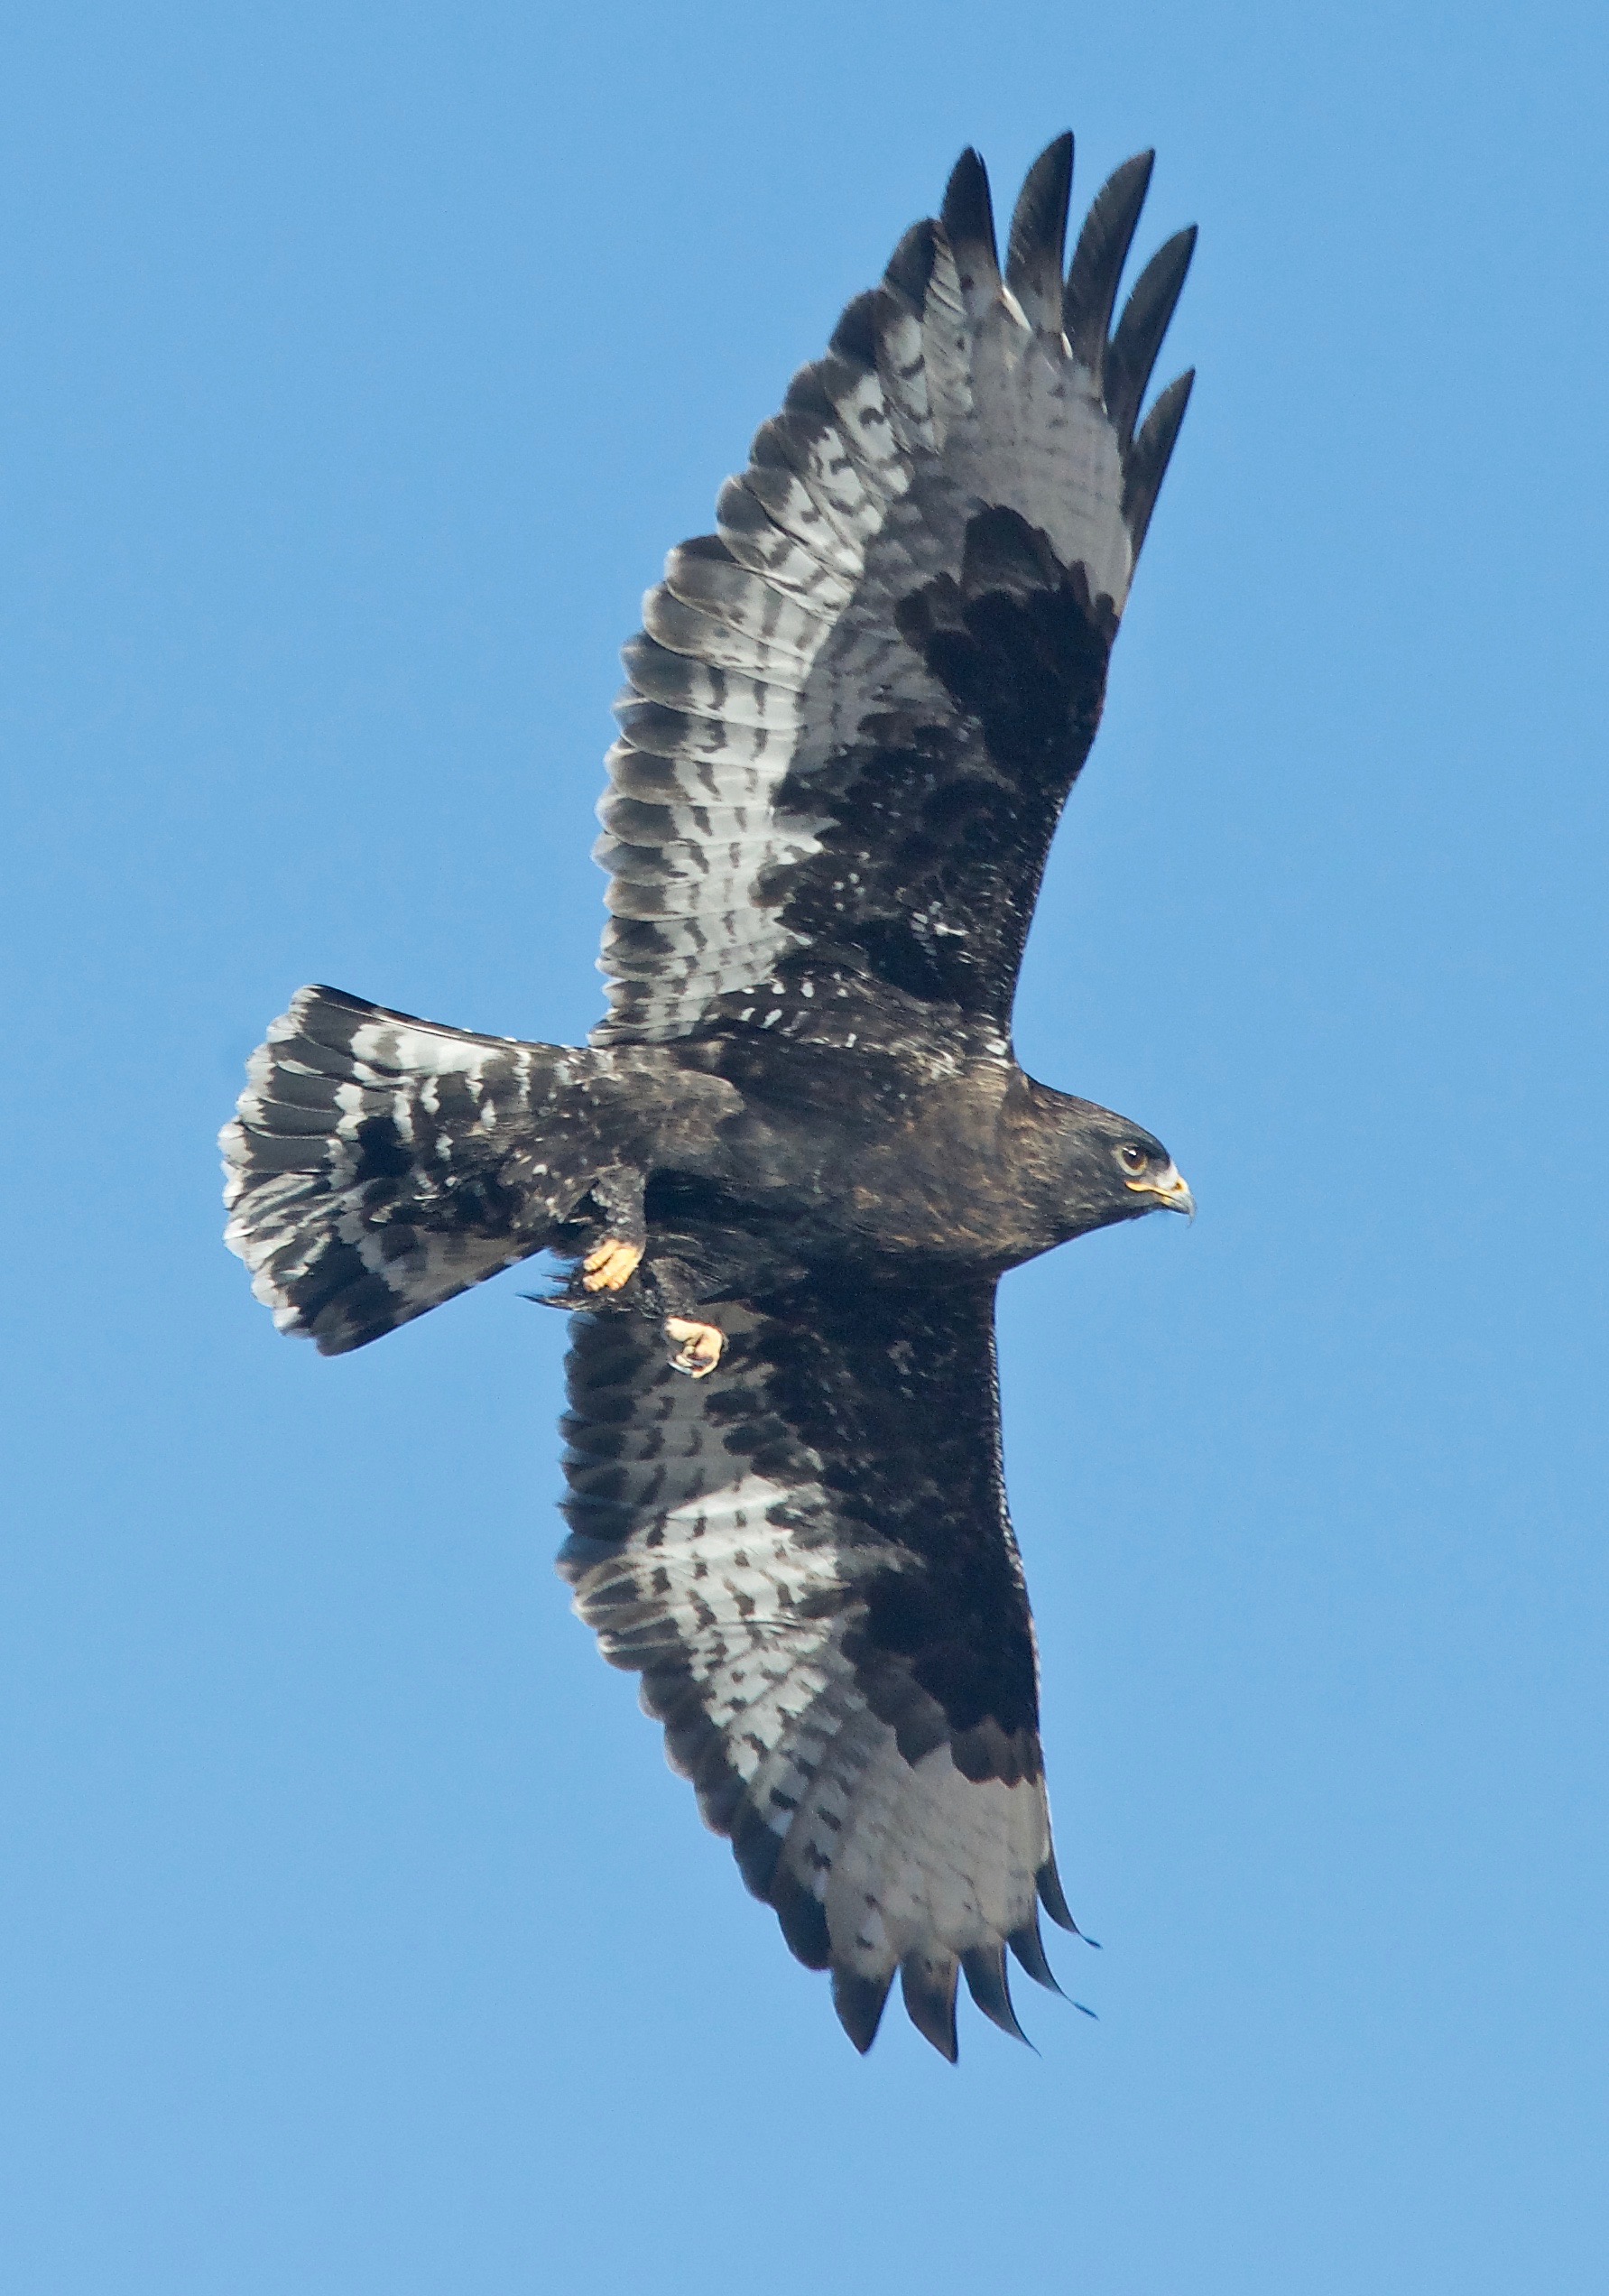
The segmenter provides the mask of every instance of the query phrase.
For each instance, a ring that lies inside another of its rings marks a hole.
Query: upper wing
[[[673,551],[631,645],[597,856],[613,874],[602,958],[613,1009],[594,1041],[667,1041],[710,1025],[801,1023],[874,983],[1008,1028],[1015,980],[1051,833],[1099,721],[1108,652],[1191,385],[1187,374],[1162,393],[1136,436],[1135,419],[1194,247],[1194,229],[1170,238],[1142,273],[1109,340],[1116,290],[1150,177],[1151,153],[1121,167],[1098,196],[1061,278],[1073,142],[1064,135],[1034,164],[1015,209],[1002,282],[985,170],[971,151],[957,164],[939,220],[917,225],[897,249],[883,285],[847,307],[826,359],[803,369],[717,503],[717,532]]]
[[[1070,1929],[1054,1864],[1040,1759],[1033,1629],[1002,1482],[991,1284],[939,1289],[875,1282],[857,1272],[762,1303],[700,1309],[729,1335],[718,1376],[696,1384],[670,1370],[655,1325],[621,1313],[578,1317],[569,1368],[566,1512],[573,1529],[559,1561],[611,1662],[643,1672],[643,1705],[665,1724],[670,1761],[695,1783],[707,1823],[730,1836],[745,1882],[777,1911],[788,1944],[809,1967],[832,1968],[835,2006],[855,2045],[869,2048],[896,1967],[914,2023],[953,2060],[957,1963],[984,2012],[1014,2032],[1003,1948],[1049,1984],[1034,1899]]]

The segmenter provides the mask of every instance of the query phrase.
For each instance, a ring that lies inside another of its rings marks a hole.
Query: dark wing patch
[[[569,1370],[566,1511],[573,1529],[559,1561],[611,1662],[642,1672],[643,1707],[664,1724],[669,1759],[694,1782],[707,1823],[730,1837],[745,1882],[777,1912],[789,1946],[809,1966],[832,1969],[837,2014],[858,2048],[868,2047],[896,1969],[918,2027],[951,2056],[957,1968],[996,2023],[1009,2018],[1003,1955],[1010,1943],[1035,1976],[1045,1968],[1035,1895],[1064,1920],[1041,1773],[1032,1625],[1001,1483],[991,1286],[964,1283],[941,1292],[859,1277],[818,1282],[764,1303],[700,1309],[728,1333],[721,1371],[696,1384],[671,1372],[655,1327],[623,1313],[578,1317]]]
[[[613,875],[602,959],[613,1010],[594,1042],[666,1041],[712,1028],[771,1025],[831,1040],[835,1004],[864,1005],[866,983],[955,1007],[1004,1035],[1027,930],[1055,823],[1099,721],[1107,655],[1188,393],[1188,377],[1166,392],[1136,438],[1134,420],[1194,244],[1182,234],[1145,271],[1109,344],[1110,317],[1151,170],[1149,154],[1120,169],[1097,199],[1061,282],[1071,141],[1064,137],[1031,170],[1014,214],[1002,282],[985,173],[975,153],[962,156],[938,221],[917,226],[900,245],[882,287],[848,306],[826,358],[799,373],[780,414],[755,435],[748,469],[720,493],[717,532],[673,551],[631,646],[597,856]]]

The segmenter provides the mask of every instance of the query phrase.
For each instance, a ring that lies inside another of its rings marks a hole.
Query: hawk
[[[636,1672],[670,1755],[801,1962],[830,1972],[835,2010],[857,2049],[870,2048],[895,1973],[917,2029],[953,2062],[958,1973],[986,2017],[1016,2033],[1005,1956],[1051,1986],[1038,1912],[1073,1930],[1054,1857],[1038,1726],[1036,1642],[1003,1481],[993,1303],[1003,1272],[1094,1228],[1194,1203],[1166,1149],[1142,1125],[1030,1079],[1012,1051],[1013,995],[1051,836],[1100,720],[1109,654],[1192,384],[1187,373],[1139,413],[1194,248],[1193,229],[1167,240],[1112,319],[1153,155],[1129,160],[1099,191],[1063,275],[1073,139],[1063,134],[1028,173],[1000,261],[985,166],[965,152],[934,218],[902,237],[880,285],[847,305],[824,358],[801,369],[717,502],[716,532],[674,549],[629,645],[596,856],[610,875],[602,958],[610,1009],[583,1050],[468,1033],[311,986],[269,1029],[224,1140],[229,1240],[281,1328],[334,1355],[358,1347],[532,1254],[558,1254],[570,1326],[562,1571],[610,1662]]]

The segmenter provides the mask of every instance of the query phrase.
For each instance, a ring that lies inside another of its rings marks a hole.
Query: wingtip
[[[1148,147],[1134,153],[1114,169],[1097,197],[1105,199],[1110,195],[1111,207],[1121,213],[1132,208],[1136,221],[1148,192],[1157,157],[1155,147]]]
[[[952,2065],[957,2061],[958,2052],[956,2015],[956,2000],[958,1969],[955,1958],[912,1953],[901,1965],[902,1992],[907,2013],[919,2032]]]
[[[1035,239],[1053,238],[1058,265],[1062,255],[1073,171],[1075,145],[1070,129],[1055,137],[1036,158],[1027,171],[1017,202],[1009,239],[1016,237],[1019,220]]]
[[[1157,156],[1155,147],[1146,147],[1132,155],[1114,171],[1109,181],[1111,185],[1121,187],[1121,197],[1133,198],[1136,217],[1148,194]]]
[[[940,211],[940,222],[960,272],[963,289],[991,290],[998,283],[998,253],[989,181],[983,160],[976,149],[968,145],[957,160],[948,182]]]
[[[790,1951],[808,1967],[823,1970],[831,1965],[831,1940],[822,1903],[784,1867],[775,1868],[766,1896],[775,1912]]]
[[[1159,394],[1135,439],[1127,460],[1123,514],[1130,531],[1131,543],[1135,560],[1139,557],[1193,388],[1196,370],[1191,367],[1177,377]]]
[[[1105,376],[1107,409],[1125,449],[1131,443],[1146,389],[1189,272],[1198,235],[1193,225],[1175,234],[1159,248],[1145,265],[1130,293],[1106,352]]]
[[[1031,325],[1040,333],[1059,333],[1062,323],[1062,268],[1073,171],[1074,142],[1070,130],[1053,140],[1033,162],[1025,178],[1013,212],[1008,235],[1006,281]]]
[[[1104,364],[1107,333],[1120,281],[1148,191],[1155,159],[1154,149],[1136,153],[1114,170],[1095,198],[1076,245],[1064,291],[1067,331],[1074,351],[1083,363],[1099,374]]]
[[[968,144],[957,158],[948,180],[940,208],[940,219],[948,236],[952,237],[985,227],[993,237],[993,218],[990,189],[985,163],[976,147]]]
[[[878,310],[880,299],[877,290],[870,290],[854,298],[843,311],[828,344],[833,356],[869,371],[876,367],[878,349]]]
[[[1078,1934],[1077,1926],[1069,1910],[1061,1884],[1053,1851],[1048,1855],[1036,1877],[1038,1894],[1046,1912],[1058,1926],[1073,1934]]]
[[[1018,2020],[1011,1998],[1003,1943],[991,1947],[972,1949],[962,1955],[962,1966],[973,2001],[985,2017],[1011,2037],[1032,2048]]]
[[[924,309],[936,259],[935,223],[929,218],[911,226],[898,244],[884,272],[884,285],[913,316],[920,318]]]
[[[1013,1956],[1031,1978],[1046,1989],[1066,1999],[1048,1958],[1036,1914],[1025,1924],[1009,1936],[1006,1941]]]
[[[834,2009],[845,2032],[857,2051],[864,2057],[870,2050],[876,2036],[892,1980],[892,1969],[879,1977],[865,1977],[836,1966],[831,1975],[831,1989]]]

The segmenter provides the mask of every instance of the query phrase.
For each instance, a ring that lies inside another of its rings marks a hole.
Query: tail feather
[[[596,1162],[587,1127],[563,1122],[564,1106],[591,1055],[439,1027],[319,986],[301,989],[252,1059],[236,1118],[223,1129],[228,1245],[252,1270],[254,1294],[273,1310],[279,1329],[311,1337],[327,1355],[352,1350],[540,1249],[585,1192]]]

